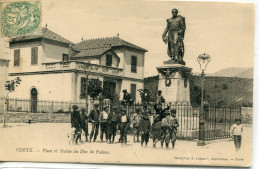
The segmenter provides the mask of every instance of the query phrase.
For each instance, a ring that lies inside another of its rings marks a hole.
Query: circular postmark
[[[5,36],[10,37],[19,36],[23,36],[31,34],[40,26],[41,20],[41,15],[38,2],[33,2],[35,3],[29,2],[12,2],[14,3],[7,4],[2,11],[1,18],[2,35]]]

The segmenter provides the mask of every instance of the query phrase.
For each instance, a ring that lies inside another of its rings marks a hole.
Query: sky
[[[149,50],[145,55],[145,77],[149,76],[158,75],[156,68],[164,63],[162,62],[170,59],[167,54],[167,47],[162,40],[162,34],[166,26],[166,19],[171,18],[171,10],[176,7],[179,11],[179,15],[185,16],[186,24],[186,29],[184,41],[185,49],[184,60],[187,66],[192,68],[194,72],[200,72],[197,56],[203,53],[208,53],[211,57],[211,61],[208,65],[206,73],[213,73],[222,69],[230,67],[253,67],[254,63],[254,6],[252,3],[212,2],[202,2],[160,1],[112,0],[108,1],[98,0],[94,1],[86,0],[79,0],[75,1],[65,0],[60,1],[56,0],[50,1],[42,0],[42,25],[47,24],[49,29],[61,35],[74,43],[80,42],[82,37],[85,39],[89,39],[115,36],[119,33],[120,38]]]

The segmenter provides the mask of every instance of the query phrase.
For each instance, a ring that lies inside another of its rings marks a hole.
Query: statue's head
[[[179,11],[175,8],[173,9],[172,10],[172,16],[175,17],[177,16],[178,12]]]

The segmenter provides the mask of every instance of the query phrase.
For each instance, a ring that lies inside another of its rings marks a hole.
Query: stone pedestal
[[[190,104],[190,89],[189,78],[192,68],[187,67],[183,65],[174,63],[170,61],[165,61],[163,65],[158,67],[157,68],[159,75],[159,79],[158,90],[161,90],[166,102],[170,102],[180,104]]]

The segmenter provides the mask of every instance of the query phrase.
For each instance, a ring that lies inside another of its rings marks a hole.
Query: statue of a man
[[[175,63],[185,64],[184,60],[183,62],[184,50],[184,42],[183,44],[184,35],[186,27],[185,22],[185,18],[180,15],[176,15],[178,14],[178,10],[177,9],[173,9],[172,12],[172,18],[168,19],[167,20],[167,26],[164,31],[162,37],[163,41],[167,44],[168,42],[168,54],[171,59],[175,61]],[[167,35],[168,32],[168,37]]]

